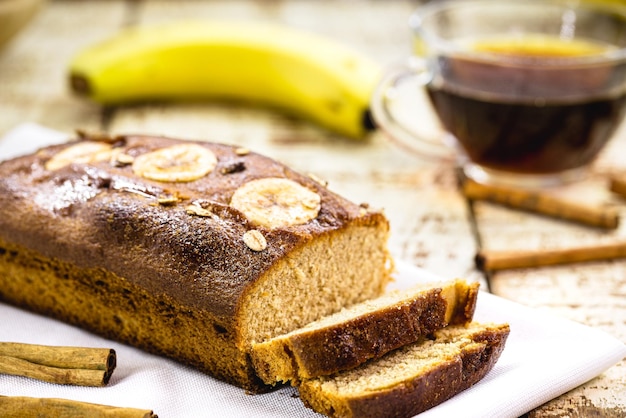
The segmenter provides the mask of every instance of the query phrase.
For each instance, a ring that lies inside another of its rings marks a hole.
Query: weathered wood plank
[[[52,128],[70,132],[79,127],[95,129],[100,127],[101,108],[71,96],[67,88],[66,77],[67,64],[73,55],[81,48],[116,32],[124,22],[127,7],[123,2],[97,1],[86,2],[66,1],[47,2],[30,24],[0,51],[0,136],[18,124],[26,121],[37,122]]]
[[[492,274],[491,287],[493,292],[504,297],[555,315],[561,316],[605,331],[626,343],[626,259],[607,262],[593,262],[543,268],[503,271]],[[598,161],[590,178],[582,183],[553,189],[553,193],[572,200],[602,206],[619,208],[622,221],[618,230],[609,231],[583,226],[480,202],[474,204],[479,233],[484,248],[504,250],[543,249],[568,248],[573,246],[592,245],[626,240],[626,200],[608,191],[608,175],[625,171],[623,150],[626,145],[626,126],[623,126]],[[626,360],[622,361],[598,377],[532,412],[528,417],[573,417],[594,416],[621,417],[626,415]]]

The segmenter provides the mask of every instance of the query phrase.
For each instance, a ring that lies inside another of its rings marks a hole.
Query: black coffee
[[[610,138],[624,114],[626,107],[626,62],[621,67],[596,64],[573,69],[565,67],[548,71],[532,64],[532,59],[546,59],[585,54],[591,44],[581,43],[578,49],[575,43],[556,40],[550,43],[511,44],[497,43],[490,49],[502,56],[501,62],[476,61],[465,58],[446,58],[439,61],[442,77],[435,80],[427,87],[431,101],[445,128],[454,135],[472,161],[487,168],[529,174],[548,174],[581,167],[591,162]],[[490,44],[482,44],[476,49],[489,50]]]

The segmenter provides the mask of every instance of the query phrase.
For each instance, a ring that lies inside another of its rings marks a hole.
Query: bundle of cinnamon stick
[[[604,229],[611,230],[618,228],[620,219],[618,211],[612,207],[596,207],[558,198],[550,195],[545,192],[499,186],[480,184],[470,180],[465,180],[462,185],[462,190],[465,196],[471,200],[483,200],[492,202],[516,209],[524,210]],[[526,268],[591,261],[607,260],[626,257],[626,242],[614,242],[609,244],[575,247],[552,250],[528,251],[479,251],[475,259],[477,267],[484,271],[490,271],[520,268]],[[626,181],[615,177],[610,179],[609,188],[613,192],[626,197]]]
[[[116,354],[113,349],[103,348],[49,346],[9,342],[0,342],[0,373],[27,377],[53,383],[86,386],[104,386],[108,383],[116,366]]]
[[[84,386],[103,386],[107,385],[116,366],[116,354],[113,349],[105,348],[50,346],[10,342],[0,342],[0,373],[31,378],[51,383]],[[153,418],[159,418],[150,410],[111,406],[83,402],[66,399],[25,397],[21,396],[0,396],[0,416],[5,417],[33,418],[42,416],[85,417]]]

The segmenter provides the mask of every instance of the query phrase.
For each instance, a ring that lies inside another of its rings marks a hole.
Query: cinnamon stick
[[[56,398],[37,398],[17,396],[4,396],[0,395],[0,411],[2,411],[2,416],[8,418],[25,418],[52,417],[77,418],[81,417],[100,418],[112,417],[119,418],[159,418],[150,410],[110,406]]]
[[[114,350],[105,348],[50,346],[8,342],[0,342],[0,373],[28,377],[52,383],[88,386],[102,386],[107,385],[116,366],[116,354]]]
[[[550,250],[539,250],[533,251],[529,250],[519,251],[482,251],[477,254],[475,259],[477,267],[484,271],[491,271],[511,269],[540,267],[546,266],[579,263],[582,262],[608,260],[622,258],[626,257],[626,242],[618,242],[618,243]]]
[[[616,209],[596,207],[554,197],[544,192],[499,186],[481,184],[468,180],[463,183],[463,194],[470,199],[490,201],[510,207],[538,213],[566,220],[577,222],[596,227],[608,229],[616,229],[619,225],[619,215]]]

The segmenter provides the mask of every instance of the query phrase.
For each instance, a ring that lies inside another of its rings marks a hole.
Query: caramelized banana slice
[[[263,226],[271,229],[281,227],[303,224],[317,217],[320,210],[321,199],[318,194],[291,180],[280,178],[265,178],[251,181],[243,185],[236,190],[231,200],[231,205],[243,213],[253,224]]]
[[[87,163],[110,160],[112,153],[112,145],[102,142],[84,141],[68,147],[56,154],[44,164],[47,170],[57,170],[73,163]]]
[[[215,167],[217,163],[217,159],[214,153],[209,149],[198,144],[180,144],[157,150],[149,153],[143,154],[135,158],[132,165],[132,169],[136,175],[149,179],[164,182],[187,182],[196,180],[203,177],[212,171]]]

